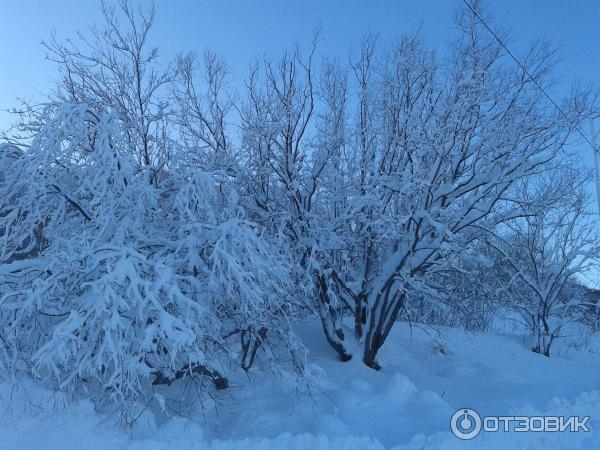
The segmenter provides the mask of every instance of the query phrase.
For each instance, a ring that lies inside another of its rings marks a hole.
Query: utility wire
[[[568,118],[567,114],[562,109],[552,98],[538,82],[528,71],[526,68],[507,47],[493,30],[478,13],[474,7],[466,0],[462,0],[495,39],[505,50],[508,54],[519,66],[524,72],[534,83],[546,97],[564,117]],[[595,153],[596,150],[593,144],[577,126],[576,130],[593,149]]]

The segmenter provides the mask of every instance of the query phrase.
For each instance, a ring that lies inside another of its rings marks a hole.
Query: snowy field
[[[74,402],[25,382],[1,385],[2,419],[0,429],[0,449],[5,450],[38,449],[58,450],[73,449],[212,449],[349,449],[364,450],[389,448],[402,449],[579,449],[600,448],[600,441],[595,431],[600,427],[600,354],[593,352],[594,344],[575,349],[568,337],[559,341],[553,357],[549,358],[532,353],[522,338],[510,335],[470,334],[454,329],[434,329],[403,324],[395,330],[380,355],[384,368],[376,373],[355,360],[344,364],[335,360],[330,349],[324,346],[316,324],[305,324],[300,331],[311,351],[312,363],[309,367],[308,386],[302,391],[292,379],[275,382],[271,377],[258,378],[250,389],[241,389],[245,379],[236,380],[228,392],[212,401],[195,402],[189,418],[149,415],[141,417],[137,426],[129,432],[123,430],[110,412],[96,412],[89,401]],[[482,433],[472,441],[461,441],[450,433],[449,422],[454,411],[465,406],[474,409],[481,415],[567,415],[590,416],[590,432],[569,433]]]

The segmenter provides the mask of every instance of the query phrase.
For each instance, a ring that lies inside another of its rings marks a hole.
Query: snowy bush
[[[228,387],[226,372],[232,362],[248,371],[259,353],[274,365],[282,353],[269,347],[273,343],[294,353],[301,351],[292,332],[290,317],[292,303],[285,300],[288,289],[288,268],[239,207],[234,186],[227,176],[174,165],[164,172],[161,188],[151,184],[144,171],[137,170],[118,122],[112,115],[92,112],[86,105],[66,105],[48,108],[45,127],[36,135],[28,151],[14,163],[13,170],[2,183],[2,200],[0,217],[2,274],[11,289],[3,290],[0,306],[4,360],[18,359],[15,369],[26,369],[37,378],[55,381],[58,389],[73,391],[83,388],[98,399],[118,402],[127,414],[133,401],[147,402],[153,384],[167,384],[185,376],[198,376],[212,382],[219,390]],[[302,356],[294,354],[293,359],[300,369]]]

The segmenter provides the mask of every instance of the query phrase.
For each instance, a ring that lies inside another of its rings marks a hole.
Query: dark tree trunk
[[[192,376],[197,375],[205,376],[210,379],[218,390],[228,389],[229,385],[229,380],[220,374],[217,370],[211,369],[203,365],[196,364],[176,371],[173,377],[166,377],[161,371],[153,371],[154,378],[153,385],[170,385],[174,381],[182,378],[188,375]]]
[[[329,344],[337,354],[340,360],[345,362],[351,360],[352,356],[347,350],[344,344],[345,336],[343,329],[338,326],[338,313],[335,307],[331,303],[326,279],[324,275],[319,275],[317,279],[318,285],[318,296],[320,315],[322,326],[326,339]]]
[[[392,293],[393,281],[389,281],[380,292],[377,296],[373,305],[374,311],[371,312],[371,318],[364,346],[363,361],[367,366],[378,371],[381,367],[376,359],[378,352],[385,342],[401,311],[406,299],[406,294],[404,291]]]

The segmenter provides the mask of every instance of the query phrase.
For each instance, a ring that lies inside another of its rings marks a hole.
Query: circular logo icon
[[[450,424],[452,433],[457,437],[464,440],[469,440],[475,438],[481,430],[481,419],[478,413],[472,409],[464,408],[456,411],[452,416]]]

